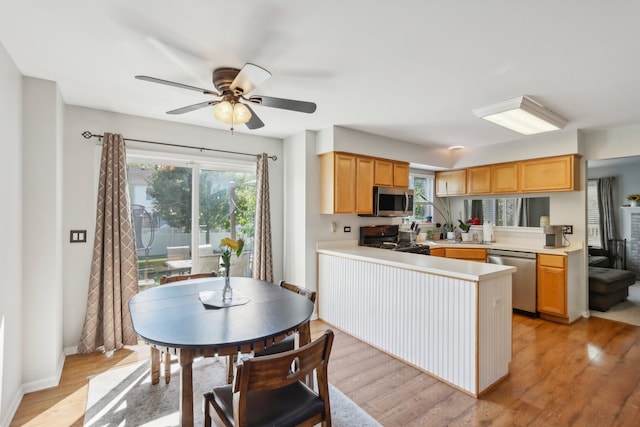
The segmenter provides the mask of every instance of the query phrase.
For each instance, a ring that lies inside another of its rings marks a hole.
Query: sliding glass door
[[[255,163],[246,162],[238,163],[181,161],[174,159],[153,159],[148,156],[128,156],[128,177],[139,264],[141,289],[156,285],[162,276],[203,272],[219,272],[220,240],[226,237],[245,239],[245,248],[240,258],[233,257],[231,274],[235,276],[250,276],[255,210]]]

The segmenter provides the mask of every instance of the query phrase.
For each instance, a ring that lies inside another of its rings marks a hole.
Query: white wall
[[[340,151],[418,164],[426,167],[443,168],[453,168],[459,153],[443,148],[434,148],[375,135],[337,126],[333,126],[322,130],[318,132],[316,154],[332,151]]]
[[[24,311],[23,316],[23,384],[26,392],[57,385],[64,360],[62,344],[63,327],[62,236],[62,148],[61,130],[63,106],[56,82],[24,77],[23,90],[23,167],[23,183],[24,187],[23,212],[24,227],[23,238]]]
[[[532,136],[522,140],[481,147],[463,149],[458,152],[459,156],[452,168],[462,168],[479,165],[499,163],[525,159],[554,156],[558,155],[580,153],[579,144],[579,137],[577,131],[562,131]]]
[[[22,224],[22,203],[23,197],[22,184],[22,77],[1,42],[0,44],[0,110],[0,128],[2,132],[1,144],[2,150],[2,168],[0,168],[0,182],[4,183],[2,201],[3,205],[0,211],[0,224],[3,224],[2,243],[0,247],[0,267],[4,276],[0,282],[0,426],[7,426],[18,406],[22,393],[22,347],[23,325],[22,317],[23,309],[22,286],[23,280],[22,267]]]
[[[607,130],[601,130],[584,132],[585,148],[584,152],[586,160],[607,159],[634,156],[640,155],[640,143],[638,142],[640,137],[640,124],[635,125],[619,127]]]
[[[294,254],[305,254],[306,226],[306,201],[307,197],[306,180],[306,174],[307,166],[306,162],[307,138],[314,136],[304,132],[285,139],[283,143],[284,185],[283,189],[284,197],[284,245],[284,280],[308,288],[306,277],[307,266],[305,262],[300,262]]]
[[[86,140],[80,134],[87,129],[96,135],[106,132],[121,133],[126,138],[155,141],[257,154],[264,152],[277,156],[279,160],[269,162],[270,194],[273,243],[274,279],[278,280],[283,277],[283,173],[284,167],[282,141],[278,139],[260,137],[200,127],[138,117],[67,105],[65,112],[64,141],[64,161],[66,166],[64,173],[64,233],[68,234],[71,229],[88,229],[87,244],[64,244],[64,345],[67,352],[75,351],[84,321],[95,221],[96,189],[101,147],[97,146],[97,139]],[[191,155],[248,160],[247,156],[242,156],[185,149],[167,148],[154,145],[127,142],[127,147],[131,148],[185,153]]]

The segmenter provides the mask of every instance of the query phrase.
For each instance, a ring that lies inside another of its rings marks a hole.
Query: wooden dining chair
[[[159,382],[160,372],[160,365],[163,365],[164,369],[164,376],[166,385],[170,383],[171,374],[170,370],[172,361],[170,353],[153,347],[151,347],[151,380],[152,384],[156,384]],[[216,272],[212,272],[208,273],[202,273],[168,276],[162,276],[159,281],[160,285],[192,279],[214,277],[218,276]]]
[[[299,328],[298,334],[293,334],[288,336],[283,340],[276,343],[264,350],[255,353],[255,356],[263,356],[291,350],[297,347],[300,347],[307,344],[311,341],[310,330],[310,324],[307,322]],[[317,295],[316,292],[281,280],[278,286],[306,297],[315,305]],[[297,346],[296,345],[295,340],[297,337],[299,341]]]
[[[204,394],[204,427],[211,427],[213,421],[229,427],[270,426],[313,426],[319,423],[324,427],[331,427],[331,418],[327,368],[334,335],[332,330],[326,330],[322,336],[308,344],[297,349],[267,356],[250,358],[244,355],[237,367],[237,374],[232,384],[216,387],[211,392]],[[313,376],[314,372],[317,378],[317,391],[307,386],[303,380],[309,376]]]
[[[206,273],[187,274],[168,276],[162,276],[159,281],[159,285],[192,279],[204,278],[213,277],[217,277],[217,273],[214,271]]]
[[[289,335],[284,339],[275,343],[269,347],[261,351],[255,352],[254,356],[259,357],[278,353],[291,350],[295,348],[308,344],[311,340],[310,323],[308,322],[299,328],[299,332],[294,334]],[[317,295],[315,291],[280,280],[278,286],[306,297],[315,305]],[[233,379],[234,373],[233,369],[237,360],[236,354],[228,357],[228,362],[227,383],[231,383]],[[313,386],[311,377],[308,385]],[[296,346],[296,338],[299,340]]]

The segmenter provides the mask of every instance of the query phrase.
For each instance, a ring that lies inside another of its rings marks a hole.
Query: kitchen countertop
[[[358,246],[357,241],[349,241],[317,242],[317,253],[339,256],[345,258],[381,264],[408,270],[413,270],[435,275],[471,281],[478,281],[516,272],[515,267],[431,256],[374,248]],[[475,246],[487,246],[475,244]]]

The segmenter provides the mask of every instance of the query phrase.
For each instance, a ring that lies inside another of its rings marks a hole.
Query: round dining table
[[[227,356],[260,351],[283,339],[290,334],[296,332],[308,334],[308,328],[300,328],[309,321],[315,306],[309,299],[270,282],[244,277],[231,277],[230,282],[234,295],[233,305],[218,307],[202,303],[213,293],[221,292],[224,286],[224,277],[187,280],[159,286],[140,292],[130,299],[129,306],[134,329],[140,338],[157,350],[177,354],[180,365],[180,418],[182,427],[194,426],[192,364],[195,357]],[[310,337],[301,337],[301,342],[310,342]],[[152,369],[159,369],[159,363],[154,364],[152,359]]]

